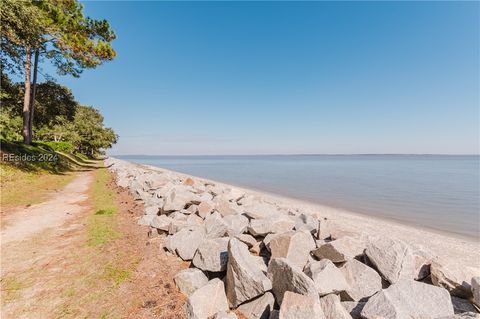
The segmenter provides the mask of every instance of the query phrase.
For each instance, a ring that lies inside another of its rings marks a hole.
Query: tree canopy
[[[48,83],[37,87],[36,83],[39,61],[48,61],[55,67],[58,74],[79,77],[83,70],[87,68],[94,68],[104,62],[114,59],[116,54],[110,43],[116,38],[115,34],[106,20],[98,20],[85,16],[83,10],[83,5],[76,0],[27,0],[23,1],[13,0],[1,0],[0,5],[0,16],[2,23],[0,30],[1,45],[0,60],[1,66],[6,72],[23,74],[25,79],[24,83],[22,112],[23,122],[22,134],[25,143],[31,143],[33,131],[33,122],[44,123],[44,117],[39,122],[32,119],[39,114],[34,112],[37,92],[42,95],[41,89],[49,89]],[[71,117],[73,114],[56,114],[62,116]],[[32,68],[32,53],[34,57],[33,68]],[[32,69],[33,69],[33,84],[31,78]]]

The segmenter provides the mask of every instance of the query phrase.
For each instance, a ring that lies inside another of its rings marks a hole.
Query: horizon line
[[[380,155],[397,156],[480,156],[480,153],[414,153],[260,153],[256,154],[106,154],[110,157],[121,156],[143,156],[148,157],[163,156],[167,157],[182,156],[188,157],[201,156],[376,156]]]

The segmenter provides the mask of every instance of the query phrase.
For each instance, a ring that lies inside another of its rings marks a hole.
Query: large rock
[[[360,301],[366,299],[382,289],[382,280],[379,274],[374,269],[354,259],[346,262],[340,269],[346,281],[347,287],[341,295],[344,300]]]
[[[236,202],[245,196],[245,192],[237,188],[228,188],[223,190],[222,196],[223,198],[229,201]]]
[[[224,217],[223,219],[227,226],[227,233],[231,236],[233,236],[241,234],[245,232],[249,224],[249,222],[248,218],[240,214],[237,214],[233,215],[229,215]]]
[[[203,218],[204,218],[210,214],[213,210],[214,208],[213,203],[206,201],[201,201],[197,208],[198,215]]]
[[[144,213],[146,215],[156,215],[158,214],[160,209],[159,208],[158,206],[147,206],[146,208],[145,206]]]
[[[198,203],[199,201],[197,195],[191,192],[186,188],[177,186],[169,190],[165,195],[163,209],[165,211],[174,211],[184,209],[187,204],[192,203]]]
[[[268,276],[272,282],[272,289],[278,303],[281,304],[286,290],[304,295],[314,296],[318,299],[318,293],[316,289],[315,284],[311,278],[310,278],[292,263],[284,258],[271,258],[268,268]]]
[[[242,242],[246,244],[247,244],[248,248],[250,248],[256,245],[257,243],[256,239],[252,236],[248,234],[240,234],[235,236],[235,238],[239,239]]]
[[[431,277],[432,283],[436,286],[443,287],[449,291],[451,295],[463,298],[468,298],[472,297],[471,280],[474,276],[473,272],[457,263],[458,262],[442,262],[434,261],[430,267]]]
[[[279,310],[273,310],[270,314],[270,315],[269,319],[279,319]]]
[[[190,260],[193,258],[198,247],[203,241],[205,238],[205,232],[203,227],[197,226],[191,226],[180,229],[180,231],[169,237],[169,250],[174,251],[184,260]]]
[[[207,239],[200,244],[192,261],[193,265],[201,270],[213,272],[218,272],[225,271],[227,266],[228,256],[227,248],[228,246],[229,238],[223,237],[225,238]]]
[[[242,209],[249,218],[256,219],[265,219],[265,218],[277,216],[279,212],[276,206],[268,203],[255,201],[255,202],[247,204],[242,206]]]
[[[307,262],[311,250],[315,249],[315,243],[310,233],[302,231],[291,231],[289,232],[283,233],[276,236],[270,241],[269,246],[272,258],[282,257],[287,259],[293,263],[297,268],[303,269]]]
[[[345,309],[341,303],[340,298],[334,294],[330,294],[325,296],[320,299],[320,304],[324,314],[326,318],[345,319],[353,319],[349,312]]]
[[[401,319],[405,318],[424,319],[431,319],[454,314],[453,307],[448,290],[412,280],[401,280],[371,297],[365,305],[361,313],[362,317],[368,319],[375,319],[379,318],[390,319]]]
[[[435,260],[435,256],[431,252],[425,248],[417,245],[412,247],[412,251],[414,256],[415,264],[415,269],[414,273],[415,275],[414,279],[419,281],[427,278],[430,274],[430,267],[431,263]]]
[[[316,236],[318,231],[319,225],[319,220],[313,216],[308,214],[302,213],[295,219],[295,230],[302,231],[306,231],[310,233],[315,236]]]
[[[152,220],[150,224],[153,227],[163,231],[168,231],[172,222],[172,219],[165,215],[161,215],[159,216],[155,216]]]
[[[361,319],[361,312],[366,302],[346,301],[342,301],[341,303],[343,307],[347,310],[352,317],[354,319]]]
[[[194,214],[189,214],[186,220],[186,224],[189,225],[202,225],[203,223],[204,222],[202,218]],[[182,213],[186,211],[187,210],[181,210]]]
[[[365,244],[363,240],[357,238],[347,237],[342,237],[342,238],[329,242],[321,246],[312,252],[317,258],[322,259],[328,259],[335,263],[342,262],[352,259],[363,254],[365,248]]]
[[[259,268],[255,257],[250,254],[246,245],[235,238],[232,238],[228,245],[228,258],[226,282],[227,294],[229,302],[233,307],[236,307],[242,303],[253,299],[256,297],[261,295],[272,288],[272,283]]]
[[[348,289],[348,285],[342,273],[330,260],[326,259],[322,259],[321,261],[316,261],[309,263],[305,269],[305,273],[314,281],[316,289],[321,296],[333,293],[339,293],[344,290]]]
[[[468,313],[456,314],[448,316],[441,317],[435,318],[438,319],[480,319],[480,314],[471,312],[466,312]]]
[[[451,298],[454,310],[454,313],[457,314],[468,312],[476,312],[475,306],[471,303],[468,300],[453,296],[451,296]]]
[[[395,283],[403,279],[414,279],[415,275],[415,259],[409,246],[402,241],[384,237],[370,238],[365,252],[369,259],[375,266],[385,279],[391,283]]]
[[[251,301],[245,303],[239,306],[238,309],[247,319],[268,319],[272,310],[274,306],[275,302],[274,296],[270,292],[266,292],[265,294]]]
[[[239,213],[239,206],[235,203],[233,203],[223,197],[223,195],[218,195],[220,196],[216,196],[213,200],[214,205],[214,209],[218,212],[223,216],[234,215]]]
[[[228,311],[229,309],[223,282],[219,279],[215,278],[197,290],[188,298],[186,306],[186,317],[189,319],[207,319],[222,311]]]
[[[223,219],[219,212],[214,212],[206,217],[204,223],[206,232],[206,236],[209,238],[215,238],[222,237],[226,235],[228,230],[228,225]]]
[[[145,215],[144,215],[137,221],[138,225],[143,225],[148,226],[152,224],[153,219],[157,216],[153,214],[147,214]]]
[[[318,220],[318,228],[316,234],[317,235],[316,238],[319,239],[326,239],[330,237],[331,237],[331,231],[330,222],[325,218],[323,219]]]
[[[314,296],[298,294],[290,291],[286,291],[281,306],[279,314],[279,319],[318,319],[331,318],[329,317],[325,317],[319,302],[318,297]]]
[[[235,313],[231,312],[227,313],[226,311],[220,311],[222,312],[218,312],[214,317],[214,319],[237,319],[237,317]]]
[[[476,305],[480,307],[480,277],[473,277],[471,283],[472,290],[473,294],[473,301]]]
[[[183,293],[188,296],[190,295],[199,288],[207,284],[208,280],[206,276],[201,270],[194,268],[189,268],[181,271],[177,273],[174,277],[174,281],[179,290]]]
[[[284,216],[275,216],[275,217],[260,219],[255,219],[251,220],[248,229],[249,233],[255,236],[264,236],[270,233],[281,233],[289,231],[293,229],[295,225],[294,221]]]

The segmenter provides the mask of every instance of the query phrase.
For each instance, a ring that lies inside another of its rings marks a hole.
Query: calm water
[[[157,166],[197,176],[246,187],[254,188],[365,214],[383,217],[407,223],[465,235],[478,237],[480,232],[480,156],[395,155],[298,155],[286,156],[116,156],[129,161]]]

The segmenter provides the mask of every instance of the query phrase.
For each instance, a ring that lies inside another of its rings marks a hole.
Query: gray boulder
[[[315,243],[310,233],[302,231],[288,231],[290,232],[283,233],[276,236],[270,241],[269,246],[272,258],[282,257],[287,259],[293,263],[297,268],[303,269],[307,262],[311,250],[315,249]]]
[[[360,239],[346,236],[333,241],[327,243],[314,250],[313,253],[318,259],[328,259],[336,263],[340,262],[344,262],[352,259],[363,254],[364,253],[365,245],[364,241]]]
[[[219,312],[229,310],[228,304],[224,288],[224,283],[219,279],[215,278],[197,290],[188,298],[185,309],[187,319],[206,319],[217,314]]]
[[[374,269],[354,259],[346,262],[340,269],[346,281],[347,286],[341,294],[343,300],[359,301],[363,300],[373,295],[382,289],[382,280],[379,274]]]
[[[353,319],[349,312],[345,309],[341,303],[340,298],[334,294],[330,294],[325,296],[320,299],[320,304],[323,312],[326,318],[345,319]]]
[[[453,296],[451,296],[451,298],[455,314],[459,314],[467,312],[476,312],[476,309],[473,304],[468,301],[468,300]]]
[[[479,313],[467,312],[468,313],[457,314],[436,318],[437,319],[480,319],[480,315]]]
[[[474,276],[473,272],[454,261],[446,262],[442,262],[434,261],[430,267],[431,277],[432,283],[436,286],[442,287],[448,290],[451,295],[463,298],[468,298],[472,297],[472,292],[471,281]]]
[[[187,218],[186,220],[186,224],[189,225],[202,225],[203,223],[203,219],[200,217],[194,214],[190,214]]]
[[[155,217],[157,215],[151,214],[147,214],[149,215],[144,215],[137,221],[138,225],[140,225],[149,226]]]
[[[270,292],[266,292],[265,294],[251,301],[245,303],[239,306],[238,309],[247,319],[269,319],[270,314],[273,309],[275,302],[274,296]]]
[[[415,259],[409,246],[402,241],[384,237],[370,238],[365,252],[369,259],[375,266],[385,279],[391,283],[395,283],[402,279],[414,279],[415,275]]]
[[[422,247],[412,247],[412,251],[414,256],[415,265],[414,278],[416,280],[422,280],[426,278],[430,275],[430,265],[435,259],[434,255],[426,249]]]
[[[217,272],[225,271],[227,266],[228,256],[227,248],[228,246],[229,238],[223,237],[225,238],[207,239],[205,240],[199,245],[192,262],[194,266],[204,271]]]
[[[190,295],[199,288],[207,284],[208,280],[206,276],[201,270],[194,268],[189,268],[181,271],[177,273],[174,277],[174,281],[179,290],[183,293],[188,296]]]
[[[237,235],[241,234],[245,232],[249,224],[249,222],[248,218],[240,214],[236,214],[234,215],[230,215],[223,217],[223,219],[227,226],[227,233],[231,236]]]
[[[239,208],[237,204],[229,201],[222,196],[224,195],[218,195],[220,196],[216,196],[213,200],[214,205],[214,209],[222,215],[220,216],[224,216],[239,214]]]
[[[192,226],[183,228],[178,232],[173,235],[169,238],[169,249],[174,251],[184,260],[192,260],[198,247],[201,244],[205,238],[205,232],[203,227],[197,226]]]
[[[155,216],[152,220],[150,224],[153,227],[163,231],[168,231],[172,222],[172,219],[165,215],[161,215],[159,216]]]
[[[199,202],[197,195],[191,192],[185,187],[176,186],[171,189],[165,194],[164,200],[163,211],[178,211],[185,208],[186,205],[190,203],[195,203]]]
[[[305,269],[305,273],[314,281],[316,289],[321,296],[333,293],[339,293],[349,288],[347,283],[342,273],[330,260],[326,259],[322,259],[321,261],[312,262],[307,265]]]
[[[354,319],[361,319],[361,312],[366,302],[346,301],[342,301],[341,303],[343,307],[347,310],[352,317]]]
[[[251,300],[263,294],[272,288],[272,283],[259,268],[255,257],[249,253],[247,245],[232,237],[228,245],[228,258],[226,282],[226,289],[229,302],[234,308],[246,301]]]
[[[204,218],[210,214],[213,210],[214,208],[213,203],[206,201],[201,201],[197,208],[198,215],[203,218]]]
[[[255,236],[264,236],[270,233],[281,233],[289,231],[293,229],[295,225],[294,221],[284,216],[276,216],[271,218],[255,219],[251,220],[248,229],[249,233]]]
[[[273,310],[270,314],[269,319],[279,319],[279,310]]]
[[[295,230],[300,231],[306,231],[310,233],[315,236],[316,236],[318,231],[319,225],[319,220],[313,216],[303,213],[296,217],[295,222]]]
[[[145,215],[157,215],[159,212],[159,207],[157,206],[147,206],[149,207],[145,207],[144,212]]]
[[[309,295],[298,294],[290,291],[286,291],[284,295],[279,314],[279,319],[321,319],[330,318],[325,316],[323,312],[319,302],[318,297]]]
[[[329,221],[326,219],[319,219],[318,222],[317,237],[315,238],[320,239],[326,239],[330,237],[331,237],[331,229]]]
[[[278,303],[281,304],[286,291],[294,292],[299,294],[318,297],[318,293],[313,280],[304,273],[291,262],[284,258],[271,258],[268,268],[268,276],[272,283],[272,289]]]
[[[375,319],[379,318],[392,319],[401,319],[405,318],[422,319],[431,319],[454,314],[453,307],[448,290],[412,280],[401,280],[371,297],[365,305],[361,313],[362,317],[368,319]]]
[[[471,281],[471,285],[473,294],[473,301],[476,305],[480,307],[480,277],[473,277]]]
[[[214,212],[206,217],[204,223],[206,232],[206,236],[209,238],[215,238],[222,237],[226,235],[228,230],[228,226],[225,222],[219,212]]]
[[[236,238],[247,245],[248,247],[249,248],[250,248],[257,244],[257,243],[256,239],[252,236],[248,234],[239,234],[234,237]]]
[[[278,210],[276,206],[268,203],[256,201],[255,202],[247,204],[242,206],[242,209],[249,218],[256,219],[265,219],[265,218],[278,216]]]
[[[214,319],[236,319],[238,318],[235,313],[231,312],[221,311],[222,312],[218,312],[214,317]]]

